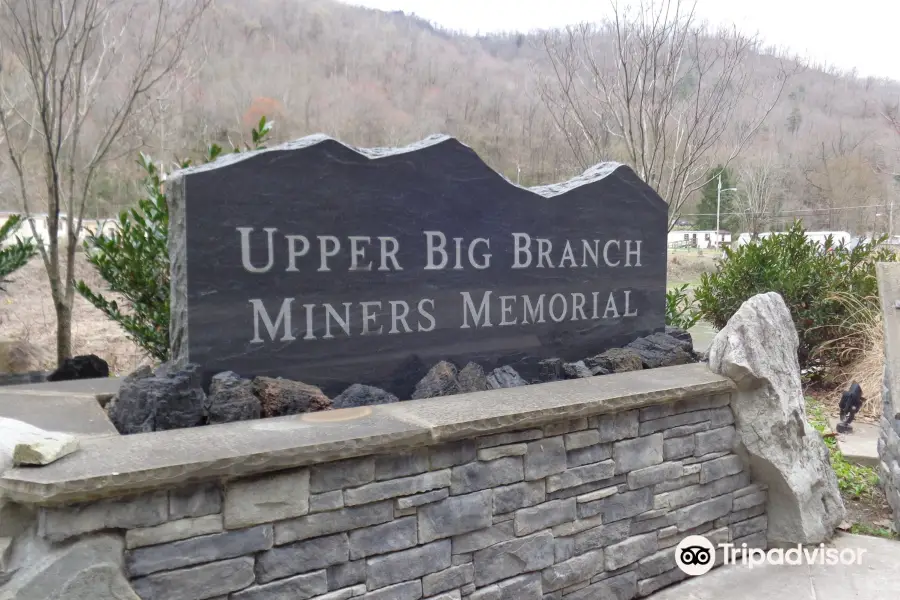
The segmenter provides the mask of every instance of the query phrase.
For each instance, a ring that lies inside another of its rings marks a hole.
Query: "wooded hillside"
[[[560,94],[558,64],[551,60],[553,39],[540,32],[474,37],[441,30],[417,18],[354,7],[326,0],[214,0],[179,71],[180,85],[172,87],[123,139],[120,151],[105,164],[86,216],[106,215],[134,201],[135,154],[140,149],[159,159],[185,156],[209,143],[239,142],[263,114],[276,121],[275,136],[282,141],[321,131],[355,145],[402,145],[439,131],[459,137],[510,180],[532,185],[563,180],[583,170],[585,160],[630,160],[625,143],[614,132],[604,131],[588,155],[574,147],[571,116],[552,110],[553,97]],[[845,229],[858,233],[889,230],[890,202],[900,200],[900,136],[886,117],[896,115],[900,84],[805,66],[752,42],[744,81],[748,89],[725,91],[744,94],[723,122],[724,132],[709,151],[703,171],[729,159],[737,145],[742,151],[729,165],[747,203],[774,215],[761,226],[775,226],[802,216],[810,229]],[[2,208],[18,208],[6,158],[0,158]],[[593,30],[590,45],[601,62],[613,53],[607,29]],[[695,192],[680,210],[691,221],[700,194]],[[15,75],[15,61],[4,55],[4,77]],[[713,33],[701,43],[715,49],[723,39]],[[764,115],[751,137],[747,134],[755,115]],[[759,110],[775,97],[769,112]]]

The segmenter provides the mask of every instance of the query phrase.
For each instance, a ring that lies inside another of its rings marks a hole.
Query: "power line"
[[[873,208],[885,208],[891,206],[888,204],[877,204],[875,205],[865,205],[846,207],[823,208],[807,209],[782,210],[777,212],[773,211],[771,216],[778,216],[787,214],[808,213],[816,213],[832,211],[855,210]],[[713,217],[717,213],[680,213],[678,217],[699,216],[709,216]],[[737,216],[744,215],[744,212],[721,212],[718,214],[728,216]]]

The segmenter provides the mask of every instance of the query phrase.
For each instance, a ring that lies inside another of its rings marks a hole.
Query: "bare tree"
[[[740,171],[739,192],[737,196],[736,210],[743,230],[751,234],[752,239],[757,239],[759,234],[767,230],[777,218],[780,209],[782,196],[781,173],[770,156],[758,163],[744,166]]]
[[[679,0],[641,1],[635,9],[620,6],[613,0],[611,20],[600,26],[585,24],[546,34],[542,42],[553,74],[543,80],[543,98],[575,157],[583,168],[617,153],[669,203],[671,223],[691,194],[706,184],[706,174],[714,164],[727,165],[747,146],[781,96],[790,73],[779,59],[757,55],[757,41],[734,30],[712,33],[695,23],[694,5],[685,8]],[[777,63],[777,76],[764,83],[754,74],[760,60]]]
[[[57,357],[60,362],[72,355],[71,333],[75,275],[74,259],[86,206],[102,164],[132,150],[122,142],[140,135],[141,120],[152,113],[153,101],[170,90],[196,25],[212,0],[0,0],[0,61],[11,66],[0,75],[0,120],[8,154],[17,178],[19,199],[28,216],[46,207],[49,239],[38,245],[49,280],[57,321]],[[26,94],[14,95],[11,90],[24,79]],[[32,223],[33,237],[39,237]]]

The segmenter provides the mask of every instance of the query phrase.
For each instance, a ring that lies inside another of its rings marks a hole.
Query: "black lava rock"
[[[353,384],[345,390],[332,401],[333,408],[337,409],[357,407],[399,402],[398,398],[382,389],[376,387],[359,384]]]
[[[109,369],[107,361],[93,354],[88,355],[81,355],[65,359],[59,367],[47,377],[47,381],[60,381],[77,380],[109,377]]]
[[[228,371],[216,374],[212,378],[207,405],[207,420],[211,424],[257,419],[261,417],[261,402],[254,394],[251,380],[240,378],[235,372]]]

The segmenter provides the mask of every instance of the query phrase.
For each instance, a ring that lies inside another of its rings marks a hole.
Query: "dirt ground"
[[[42,350],[40,359],[42,371],[55,369],[56,319],[46,272],[40,258],[36,257],[27,265],[13,274],[5,285],[5,291],[0,292],[0,341],[7,342],[27,341]],[[146,360],[146,356],[135,343],[129,340],[121,328],[76,293],[73,320],[73,353],[77,355],[94,353],[107,361],[113,374],[122,375],[131,372]],[[91,289],[98,289],[108,293],[103,281],[80,252],[76,257],[76,271],[78,278],[84,279]]]
[[[715,271],[715,259],[720,257],[722,253],[709,250],[702,251],[692,250],[670,250],[668,256],[667,270],[668,286],[679,285],[686,283],[692,285],[698,282],[703,273]]]

